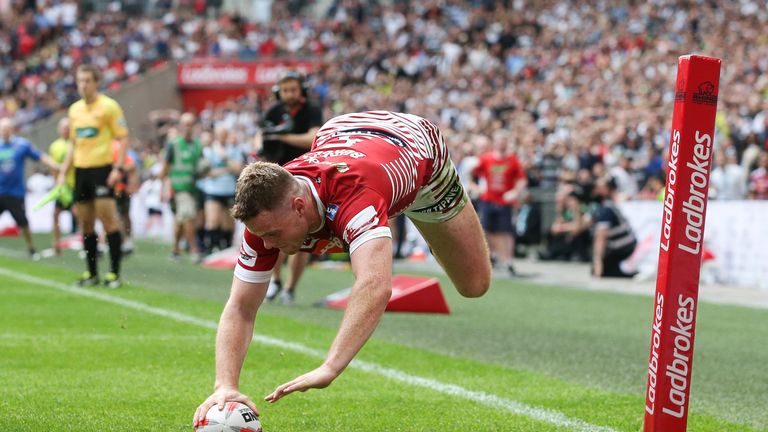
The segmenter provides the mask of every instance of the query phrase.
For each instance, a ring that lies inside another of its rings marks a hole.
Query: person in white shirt
[[[741,200],[746,199],[747,191],[747,174],[743,167],[738,164],[735,151],[720,151],[715,154],[715,164],[712,170],[710,182],[712,198],[719,200]]]
[[[609,175],[614,179],[617,186],[617,191],[621,200],[625,200],[635,198],[639,191],[637,181],[632,173],[632,164],[633,160],[631,156],[626,154],[621,157],[617,166],[611,168]]]
[[[150,170],[151,177],[142,184],[138,194],[144,197],[144,204],[147,210],[147,218],[144,231],[146,235],[153,237],[159,237],[162,229],[162,212],[163,205],[162,201],[163,187],[163,181],[160,177],[162,166],[161,164],[155,164]]]

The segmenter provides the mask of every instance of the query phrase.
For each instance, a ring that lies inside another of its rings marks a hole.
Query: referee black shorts
[[[71,211],[72,206],[73,202],[69,202],[66,206],[60,200],[56,200],[55,203],[55,208],[61,211]]]
[[[26,217],[25,208],[25,203],[24,198],[14,196],[4,195],[0,197],[0,216],[6,211],[9,211],[16,224],[21,228],[25,228],[29,225]]]
[[[84,202],[91,201],[97,198],[114,198],[114,191],[112,187],[107,186],[107,180],[112,168],[110,164],[102,167],[82,168],[75,168],[75,181],[74,202]]]

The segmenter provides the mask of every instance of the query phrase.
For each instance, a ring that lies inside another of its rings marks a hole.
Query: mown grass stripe
[[[558,411],[524,404],[520,402],[483,392],[470,390],[460,386],[414,375],[366,361],[354,360],[349,367],[378,375],[410,385],[429,389],[441,393],[473,401],[491,407],[503,410],[539,421],[581,432],[617,432],[613,429],[603,426],[593,425],[582,420],[570,418]],[[98,300],[200,327],[212,330],[217,329],[217,323],[167,309],[160,308],[91,289],[85,289],[6,269],[0,267],[0,274],[25,282],[57,289],[77,295]],[[267,336],[254,334],[252,340],[262,344],[292,351],[312,357],[323,359],[326,354],[322,351],[313,349],[301,344]]]

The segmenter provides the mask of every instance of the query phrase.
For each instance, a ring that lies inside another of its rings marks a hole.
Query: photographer
[[[310,149],[316,133],[323,124],[321,109],[308,100],[308,86],[303,76],[299,72],[289,71],[281,78],[273,89],[277,102],[265,114],[261,134],[261,147],[260,154],[264,160],[282,165],[305,153]],[[281,298],[284,303],[289,304],[293,302],[296,285],[308,261],[309,253],[297,253],[288,260],[290,275]],[[281,267],[286,257],[281,253],[273,272],[273,282],[267,295],[267,300],[273,300],[282,290]]]
[[[262,126],[262,144],[260,154],[264,160],[282,165],[307,152],[310,148],[316,133],[323,122],[320,108],[308,100],[308,86],[301,74],[292,71],[287,73],[281,78],[273,89],[277,103],[270,107],[265,114]]]

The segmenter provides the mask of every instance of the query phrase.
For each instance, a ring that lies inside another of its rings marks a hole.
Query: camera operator
[[[262,125],[262,145],[260,153],[264,160],[282,165],[307,152],[310,148],[316,133],[323,122],[320,108],[308,100],[308,86],[301,74],[292,71],[285,74],[278,82],[273,89],[277,102],[266,111]]]
[[[277,103],[268,109],[265,114],[261,132],[262,138],[260,154],[264,160],[282,165],[305,153],[310,149],[316,133],[323,124],[321,108],[308,100],[308,84],[300,73],[290,70],[279,80],[273,89]],[[286,257],[281,253],[274,271],[267,299],[272,300],[282,291],[281,300],[286,304],[291,304],[294,298],[296,285],[309,259],[309,254],[300,252],[287,259],[290,272],[284,292],[281,280],[281,267]]]

